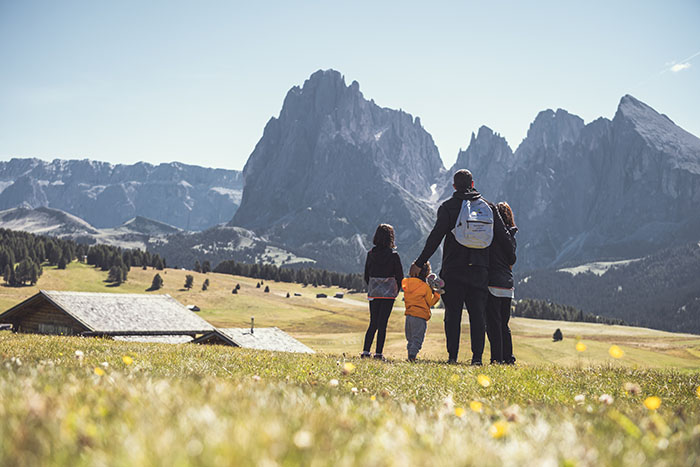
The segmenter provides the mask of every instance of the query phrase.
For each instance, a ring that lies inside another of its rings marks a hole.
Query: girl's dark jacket
[[[492,286],[506,288],[513,288],[514,283],[513,281],[512,266],[515,262],[516,258],[516,242],[515,235],[518,230],[517,227],[507,228],[508,234],[507,238],[508,242],[503,242],[499,244],[493,244],[489,247],[490,253],[489,276],[489,285]]]
[[[403,277],[403,270],[399,255],[396,251],[388,247],[375,247],[368,252],[365,266],[364,279],[366,283],[369,283],[369,277],[376,277],[384,278],[389,277],[395,277],[399,291],[401,288],[401,284]]]

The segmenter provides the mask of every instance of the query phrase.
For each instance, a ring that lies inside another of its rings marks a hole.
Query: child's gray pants
[[[406,315],[405,328],[405,334],[407,341],[408,356],[415,357],[421,349],[427,327],[427,320],[410,315]]]

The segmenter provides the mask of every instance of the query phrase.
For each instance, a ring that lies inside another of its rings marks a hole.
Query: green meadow
[[[117,288],[105,283],[106,273],[75,262],[63,271],[46,267],[37,287],[14,288],[0,287],[0,309],[4,310],[42,289],[139,293],[169,293],[184,304],[197,304],[202,317],[219,326],[247,326],[253,315],[257,326],[278,326],[317,350],[317,355],[296,355],[214,346],[127,343],[93,338],[23,335],[0,331],[0,465],[35,466],[154,465],[257,466],[294,465],[344,466],[447,465],[537,465],[585,466],[696,465],[700,462],[700,337],[629,327],[516,319],[512,320],[517,366],[446,365],[441,310],[435,310],[420,363],[404,362],[403,318],[400,299],[390,321],[387,363],[357,358],[367,320],[366,304],[360,295],[337,299],[315,299],[316,292],[332,294],[339,290],[269,282],[258,288],[254,279],[176,270],[160,271],[166,286],[159,292],[146,292],[156,271],[132,268],[128,282]],[[195,275],[195,289],[183,291],[185,273]],[[463,360],[467,360],[468,324],[464,322]],[[552,342],[551,335],[556,328],[563,330],[564,342]],[[205,277],[210,279],[209,291],[200,291]],[[614,344],[623,351],[612,357],[609,350]],[[239,295],[230,293],[237,282],[242,286]],[[575,350],[578,342],[586,346],[584,351]]]

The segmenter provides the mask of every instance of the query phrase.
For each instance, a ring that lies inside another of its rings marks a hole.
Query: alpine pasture
[[[700,461],[700,337],[628,327],[513,319],[516,367],[446,365],[440,309],[434,312],[420,364],[404,363],[403,314],[399,297],[390,322],[386,363],[357,359],[368,313],[361,295],[349,294],[343,300],[314,298],[321,291],[331,296],[338,290],[269,282],[257,289],[257,280],[209,273],[210,287],[200,290],[206,275],[171,269],[160,271],[165,287],[157,292],[146,292],[156,271],[132,268],[127,282],[116,288],[105,283],[106,273],[77,262],[60,271],[48,266],[36,287],[0,288],[0,309],[5,310],[35,293],[36,289],[170,294],[184,304],[198,305],[201,316],[217,326],[246,326],[254,315],[256,326],[278,326],[320,353],[315,355],[281,354],[215,346],[126,343],[94,338],[24,335],[0,331],[0,465],[601,465],[694,465]],[[468,326],[464,315],[462,359],[467,361]],[[185,274],[195,275],[194,289],[184,291]],[[552,343],[554,329],[561,328],[565,340]],[[242,287],[237,295],[230,292],[237,283]]]

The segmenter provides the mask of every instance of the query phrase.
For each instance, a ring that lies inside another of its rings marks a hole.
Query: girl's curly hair
[[[373,238],[373,243],[375,246],[382,247],[395,248],[395,235],[394,230],[392,226],[388,224],[380,224],[377,228]]]

